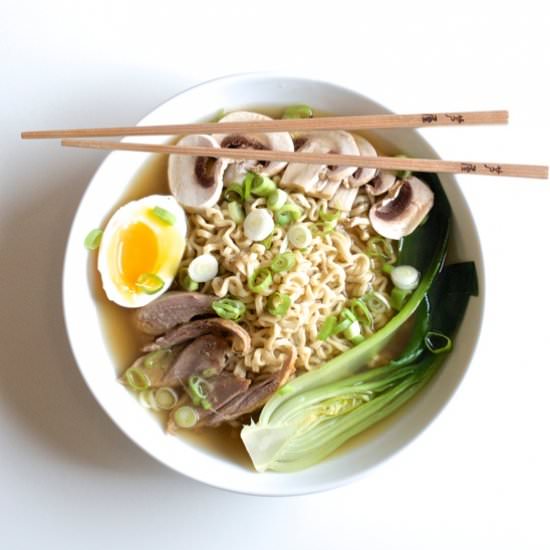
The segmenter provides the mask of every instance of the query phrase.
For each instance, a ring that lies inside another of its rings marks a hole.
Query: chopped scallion
[[[242,301],[229,298],[223,298],[213,302],[212,307],[218,316],[222,318],[234,321],[238,321],[242,320],[246,312],[246,306]]]
[[[168,410],[175,406],[178,400],[178,395],[172,388],[168,387],[161,387],[156,390],[154,394],[155,401],[159,408],[164,410]]]
[[[204,387],[205,381],[202,377],[195,375],[190,376],[187,384],[189,392],[191,399],[195,405],[199,404],[203,400],[207,398],[206,392]]]
[[[280,292],[276,292],[270,296],[267,303],[267,309],[270,314],[279,317],[286,315],[291,304],[291,300],[289,296]]]
[[[153,215],[157,218],[163,222],[168,225],[174,225],[176,221],[176,216],[172,213],[165,209],[157,206],[155,206],[152,210]]]
[[[100,244],[103,233],[103,230],[99,229],[94,229],[89,232],[85,238],[84,242],[84,246],[89,250],[94,250],[98,248]]]
[[[377,237],[372,237],[368,240],[367,245],[367,252],[369,256],[374,257],[380,257],[387,263],[394,260],[395,254],[392,245],[389,240],[383,237]]]
[[[251,193],[256,196],[265,197],[269,196],[272,192],[276,191],[277,187],[274,181],[269,178],[269,177],[258,174],[255,174],[251,184]]]
[[[282,118],[284,119],[313,118],[313,113],[312,108],[307,105],[303,104],[297,104],[299,105],[294,105],[287,107],[283,113]]]
[[[390,309],[391,306],[386,297],[382,294],[376,291],[372,291],[363,298],[367,306],[371,312],[376,313],[381,313]]]
[[[398,288],[394,287],[390,294],[390,304],[393,309],[399,312],[403,307],[407,299],[410,295],[411,291]]]
[[[244,221],[244,211],[240,203],[236,201],[231,201],[228,205],[228,212],[229,216],[235,223],[239,224]]]
[[[318,334],[318,340],[324,341],[325,340],[332,335],[337,323],[337,317],[332,315],[326,318],[321,326],[320,330]]]
[[[446,335],[438,331],[432,330],[427,332],[424,341],[427,348],[430,352],[434,354],[438,354],[447,352],[451,351],[452,347],[452,340]]]
[[[248,172],[243,180],[242,187],[242,199],[246,201],[251,197],[252,184],[257,174],[253,172]]]
[[[298,221],[298,220],[302,214],[302,210],[298,206],[293,203],[287,203],[279,209],[274,213],[276,223],[283,226],[288,224],[292,221]]]
[[[289,195],[284,191],[280,189],[276,189],[268,195],[267,200],[267,207],[271,210],[275,212],[282,208],[285,204]]]
[[[160,277],[155,274],[151,273],[142,273],[137,279],[135,285],[138,289],[148,294],[154,294],[160,291],[164,286],[164,281]]]
[[[127,383],[131,388],[137,391],[142,391],[147,389],[150,387],[151,381],[147,375],[140,367],[136,366],[132,366],[126,371],[124,376]]]
[[[287,251],[274,257],[270,265],[271,270],[275,273],[285,272],[293,268],[296,263],[296,259],[294,253],[290,251]]]
[[[313,237],[311,231],[307,225],[303,223],[298,223],[289,228],[287,235],[289,241],[291,245],[297,248],[302,249],[307,248],[311,244]]]
[[[243,188],[242,184],[235,182],[228,185],[224,192],[224,199],[229,202],[234,201],[243,201]]]
[[[189,406],[184,406],[177,409],[174,414],[174,420],[178,427],[185,428],[192,428],[198,422],[199,416],[195,409]]]
[[[359,321],[364,325],[371,329],[373,328],[374,320],[373,316],[371,312],[363,300],[358,298],[353,300],[350,306],[351,310]]]
[[[341,212],[337,211],[332,212],[321,209],[319,212],[319,217],[322,221],[331,222],[337,222],[340,218]]]
[[[272,276],[270,271],[266,268],[258,268],[248,279],[248,287],[252,292],[262,294],[268,291],[271,286],[272,282]]]
[[[171,363],[172,357],[172,350],[168,348],[157,350],[149,353],[145,356],[143,364],[146,368],[166,368]]]

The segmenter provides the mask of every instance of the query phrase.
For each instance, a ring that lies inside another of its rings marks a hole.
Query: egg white
[[[98,256],[98,269],[101,276],[102,285],[108,299],[123,307],[132,308],[141,307],[152,301],[169,289],[177,272],[185,248],[187,228],[187,222],[185,213],[174,197],[165,195],[152,195],[127,203],[116,211],[109,221],[103,233]],[[158,252],[153,272],[164,281],[164,285],[157,293],[149,294],[127,284],[120,270],[118,254],[122,239],[123,231],[131,225],[139,222],[144,224],[154,233]],[[171,213],[175,218],[175,223],[170,225],[155,216],[152,211],[155,207],[159,207]]]

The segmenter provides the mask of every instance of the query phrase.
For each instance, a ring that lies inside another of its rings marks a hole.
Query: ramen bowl
[[[159,418],[141,406],[138,401],[116,378],[128,364],[120,364],[125,358],[117,350],[117,343],[127,338],[115,319],[107,319],[104,299],[97,279],[96,257],[83,247],[83,240],[89,230],[101,224],[127,199],[145,194],[141,186],[142,176],[156,161],[151,153],[121,152],[110,153],[94,175],[77,210],[68,240],[63,277],[63,296],[66,327],[76,362],[90,390],[106,413],[121,430],[142,449],[163,464],[184,475],[212,486],[246,494],[279,496],[312,493],[336,487],[369,475],[390,457],[410,444],[437,416],[452,397],[472,360],[481,325],[483,305],[483,267],[480,245],[472,215],[454,177],[443,174],[440,178],[453,210],[450,246],[448,256],[450,261],[475,261],[480,285],[480,296],[470,300],[465,317],[454,340],[454,348],[440,372],[418,396],[390,418],[355,439],[318,465],[293,473],[256,473],[237,438],[213,445],[201,440],[200,435],[180,436],[167,435]],[[210,119],[222,108],[227,111],[245,108],[275,109],[298,103],[307,103],[319,111],[341,115],[391,113],[387,108],[360,93],[332,83],[274,74],[248,74],[221,78],[195,86],[166,101],[140,121],[139,125],[153,125],[193,122]],[[436,152],[417,131],[408,129],[375,132],[369,134],[389,152],[398,151],[414,157],[438,158]],[[147,138],[148,143],[165,143],[167,137],[152,136]],[[225,436],[230,440],[229,432],[222,431],[217,440]],[[144,138],[125,138],[139,143]]]

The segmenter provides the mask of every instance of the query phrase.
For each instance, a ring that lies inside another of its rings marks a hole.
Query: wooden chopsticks
[[[429,113],[400,115],[396,114],[317,117],[306,119],[280,119],[240,122],[224,122],[222,127],[219,123],[215,122],[168,125],[77,129],[66,129],[31,131],[22,132],[21,137],[25,139],[100,137],[156,135],[173,135],[221,133],[223,127],[223,133],[244,132],[283,132],[329,130],[353,130],[430,127],[435,126],[490,124],[506,124],[508,120],[508,111],[494,111],[462,112]]]
[[[175,145],[161,145],[93,140],[70,140],[61,141],[62,146],[93,149],[148,152],[170,154],[177,154],[218,158],[229,158],[239,160],[281,161],[308,164],[337,165],[378,168],[384,170],[400,170],[424,172],[453,173],[548,179],[548,167],[539,165],[506,164],[496,163],[449,161],[433,159],[426,159],[395,157],[373,157],[327,153],[327,154],[306,153],[269,150],[219,148],[197,147],[186,147]]]

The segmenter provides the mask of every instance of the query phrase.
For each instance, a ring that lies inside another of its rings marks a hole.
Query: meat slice
[[[191,321],[176,327],[143,348],[144,351],[151,351],[170,347],[199,337],[206,334],[224,334],[232,337],[233,345],[233,350],[246,353],[250,350],[251,342],[249,333],[236,323],[232,321],[219,318],[210,318]]]
[[[231,349],[231,341],[227,336],[223,336],[219,334],[207,334],[196,339],[187,346],[179,355],[171,367],[165,374],[162,380],[162,384],[173,387],[177,387],[183,385],[191,375],[207,376],[210,377],[220,374],[224,369],[228,355]]]
[[[138,329],[142,332],[152,335],[160,335],[182,323],[186,323],[194,317],[207,314],[214,315],[212,308],[212,302],[218,298],[214,296],[193,292],[170,291],[164,294],[156,300],[137,310],[135,318],[135,322]]]

